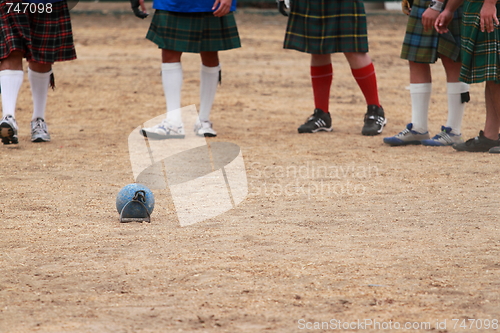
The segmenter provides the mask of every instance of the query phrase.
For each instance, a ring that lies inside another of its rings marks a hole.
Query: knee
[[[0,70],[22,70],[22,65],[23,53],[20,51],[13,51],[8,57],[1,60],[0,65]]]

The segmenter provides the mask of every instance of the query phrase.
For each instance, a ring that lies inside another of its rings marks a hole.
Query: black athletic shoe
[[[315,133],[321,131],[325,131],[330,132],[333,130],[331,126],[331,118],[330,113],[326,113],[320,109],[316,108],[314,111],[313,115],[310,116],[305,123],[298,128],[298,133]]]
[[[488,152],[492,148],[500,145],[500,140],[492,140],[484,136],[484,132],[482,130],[478,133],[480,134],[474,138],[472,138],[463,143],[453,145],[452,147],[458,151],[477,152]]]
[[[368,105],[367,111],[364,118],[364,125],[362,129],[362,135],[368,136],[372,136],[377,135],[382,133],[384,127],[387,122],[383,108],[381,106],[373,105]]]

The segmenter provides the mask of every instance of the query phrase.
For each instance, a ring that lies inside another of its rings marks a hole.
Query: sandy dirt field
[[[51,143],[36,144],[29,141],[31,102],[27,77],[19,97],[17,119],[20,126],[19,146],[1,146],[0,243],[0,333],[42,332],[325,332],[329,331],[404,332],[479,332],[500,330],[500,253],[498,155],[456,152],[452,148],[390,147],[383,144],[382,137],[399,133],[410,120],[409,74],[406,62],[399,57],[407,17],[397,12],[373,12],[368,16],[370,46],[379,81],[380,97],[389,122],[381,137],[365,137],[360,134],[365,110],[364,100],[342,55],[333,56],[335,77],[330,97],[334,132],[299,136],[296,129],[313,111],[307,55],[281,48],[287,18],[251,8],[236,13],[243,48],[221,53],[223,76],[211,117],[219,136],[208,142],[231,142],[241,147],[248,183],[248,196],[237,207],[211,219],[181,228],[169,190],[155,190],[156,204],[151,223],[119,223],[114,197],[124,185],[134,182],[126,138],[140,124],[166,111],[160,76],[160,51],[144,38],[150,19],[142,21],[128,14],[128,4],[115,4],[127,14],[85,14],[81,11],[108,8],[103,4],[79,4],[72,12],[78,60],[55,65],[57,90],[49,93],[47,120],[52,137]],[[434,84],[429,123],[432,136],[447,119],[445,74],[439,62],[433,68]],[[484,124],[483,84],[471,86],[471,101],[467,106],[463,127],[464,138],[475,136]],[[199,55],[184,54],[183,105],[198,104]]]

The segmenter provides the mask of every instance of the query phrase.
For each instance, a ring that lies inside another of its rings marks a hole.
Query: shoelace
[[[203,121],[201,124],[201,128],[208,129],[206,128],[211,128],[212,126],[211,122],[207,121]]]
[[[410,131],[408,128],[405,128],[404,130],[400,132],[397,136],[403,136],[411,132]]]
[[[34,132],[40,132],[38,131],[46,132],[46,130],[43,125],[43,122],[39,120],[38,119],[35,123],[35,125],[32,130]]]

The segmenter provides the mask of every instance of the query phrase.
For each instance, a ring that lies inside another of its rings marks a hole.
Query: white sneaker
[[[18,144],[18,138],[17,134],[18,130],[18,126],[16,121],[12,115],[6,115],[0,122],[0,137],[3,144]]]
[[[50,142],[51,138],[49,133],[48,132],[47,126],[43,118],[38,118],[35,120],[31,121],[31,141],[34,142]]]
[[[175,125],[171,123],[170,124],[167,120],[163,120],[160,124],[147,128],[140,129],[140,133],[145,137],[156,140],[171,139],[182,139],[185,137],[185,133],[183,124]]]
[[[209,137],[216,137],[217,135],[216,131],[212,128],[212,123],[209,121],[200,121],[202,122],[197,122],[194,127],[194,131],[198,136]]]

